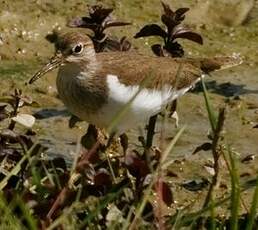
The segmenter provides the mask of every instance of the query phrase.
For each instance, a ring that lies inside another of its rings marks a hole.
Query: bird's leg
[[[173,100],[175,101],[171,101],[173,102],[167,106],[168,113],[168,117],[171,118],[175,119],[175,124],[176,122],[175,126],[178,127],[179,123],[179,118],[176,110],[177,108],[177,100]]]
[[[127,137],[126,133],[124,133],[119,136],[120,138],[120,143],[123,149],[123,153],[125,154],[128,148],[128,135]]]
[[[168,111],[168,117],[173,117],[173,115],[176,111],[177,107],[177,100],[172,101],[167,107]]]
[[[153,142],[153,138],[155,134],[155,128],[158,114],[151,117],[150,118],[148,124],[147,131],[147,135],[145,145],[145,151],[148,151],[152,146]],[[169,117],[171,117],[176,119],[176,123],[178,122],[176,111],[177,104],[177,100],[174,100],[169,106],[168,104],[169,113]]]
[[[81,163],[88,162],[97,161],[99,158],[99,151],[102,147],[104,145],[103,142],[99,136],[99,130],[93,125],[89,124],[86,134],[81,138],[81,144],[86,150],[87,151],[82,151],[82,154],[80,158]]]
[[[155,127],[157,119],[157,116],[159,115],[155,115],[151,117],[150,117],[147,129],[147,134],[145,147],[145,151],[148,151],[152,146],[153,142],[153,138],[155,134]]]
[[[81,142],[81,144],[87,149],[91,149],[98,139],[98,131],[96,127],[94,125],[90,124],[89,125],[86,133],[83,137],[82,135]]]

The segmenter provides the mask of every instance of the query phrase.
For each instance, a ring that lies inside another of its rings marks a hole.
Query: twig
[[[68,197],[71,193],[71,191],[68,186],[68,183],[61,191],[58,195],[55,201],[51,207],[51,208],[48,213],[46,217],[47,220],[50,224],[53,215],[54,215],[62,204],[66,201]]]
[[[163,230],[165,230],[165,221],[163,212],[162,208],[163,202],[163,193],[162,195],[163,187],[162,189],[163,185],[161,178],[161,176],[159,176],[155,185],[155,189],[157,194],[157,205],[155,209],[155,214],[158,224],[158,229]]]
[[[89,164],[89,159],[91,159],[96,153],[100,147],[101,145],[100,141],[96,141],[95,143],[90,150],[85,152],[83,156],[79,160],[76,166],[76,170],[77,172],[81,172],[85,169],[85,165]]]
[[[15,89],[14,95],[13,96],[14,100],[14,104],[12,104],[13,109],[12,113],[12,117],[16,116],[18,113],[19,105],[20,101],[21,91],[19,89]],[[13,130],[15,126],[16,122],[13,120],[12,119],[9,125],[8,129]]]

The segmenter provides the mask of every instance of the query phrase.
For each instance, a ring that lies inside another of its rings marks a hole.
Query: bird
[[[237,57],[185,58],[157,57],[138,53],[134,51],[120,52],[107,52],[97,53],[95,52],[93,43],[89,36],[80,31],[74,31],[66,33],[59,38],[56,45],[57,51],[54,57],[44,66],[29,80],[29,84],[31,84],[51,70],[59,67],[56,82],[59,97],[71,113],[75,115],[82,120],[94,125],[99,128],[107,129],[113,121],[116,116],[127,106],[127,109],[113,127],[112,131],[120,134],[124,133],[128,130],[146,123],[150,117],[160,112],[170,103],[190,90],[205,75],[214,71],[234,66],[239,64],[243,61]]]

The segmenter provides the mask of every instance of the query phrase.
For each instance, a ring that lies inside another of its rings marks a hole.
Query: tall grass
[[[171,229],[183,229],[190,226],[194,229],[204,228],[203,222],[212,230],[224,228],[226,220],[219,221],[218,217],[217,208],[228,206],[230,210],[229,215],[230,229],[235,230],[239,229],[239,217],[241,193],[249,188],[242,187],[240,183],[236,156],[229,146],[225,147],[225,140],[221,141],[220,137],[225,117],[221,116],[221,109],[217,114],[214,110],[204,83],[202,80],[204,92],[204,98],[210,124],[214,146],[214,161],[218,161],[219,156],[223,154],[223,159],[226,163],[230,177],[231,185],[231,190],[229,195],[225,197],[221,196],[216,198],[216,183],[210,185],[209,191],[211,195],[207,195],[207,202],[198,210],[192,209],[193,205],[189,205],[178,211],[175,215],[165,219],[163,216],[156,216],[156,218],[164,218],[160,223],[156,223],[159,227]],[[64,229],[83,229],[85,228],[94,229],[94,224],[102,214],[103,210],[110,205],[114,205],[119,198],[124,194],[129,184],[124,184],[119,187],[113,187],[105,196],[95,197],[93,205],[80,200],[82,190],[78,190],[74,200],[70,205],[60,212],[60,215],[51,222],[45,229],[50,230],[60,227]],[[121,219],[116,221],[110,225],[110,229],[138,229],[140,223],[144,223],[143,212],[148,202],[153,202],[156,198],[157,194],[153,191],[153,187],[159,176],[163,174],[172,163],[170,156],[182,134],[187,129],[184,125],[162,151],[159,165],[151,173],[151,181],[145,189],[144,194],[130,209],[121,223]],[[32,208],[22,199],[23,190],[19,192],[10,201],[4,196],[5,192],[0,192],[0,229],[39,229],[40,221],[32,212]],[[29,160],[34,182],[39,188],[42,178],[33,164],[33,160],[30,155],[33,149],[30,149],[21,159],[16,165],[0,182],[0,189],[4,191],[6,185],[12,176],[18,174],[22,168],[21,165],[27,160]],[[257,176],[253,197],[245,226],[245,229],[250,230],[254,228],[257,217],[256,211],[258,203],[258,178]],[[58,179],[58,175],[53,166],[52,173],[44,166],[45,173],[51,183],[60,189],[61,185]],[[126,112],[133,100],[133,98],[122,112],[115,118],[110,127],[110,131],[115,130],[116,125]],[[88,213],[82,221],[76,222],[76,216],[79,211]],[[76,165],[79,157],[77,153],[71,171],[70,178],[76,173]],[[215,166],[218,174],[220,168]],[[136,97],[142,88],[141,87],[134,98]],[[79,144],[76,152],[79,153]],[[109,165],[112,170],[112,164]]]
[[[257,217],[257,213],[258,197],[258,176],[257,175],[256,181],[256,185],[255,190],[254,192],[252,201],[249,213],[248,214],[248,219],[247,223],[246,230],[252,230],[254,226],[255,217],[256,219]]]

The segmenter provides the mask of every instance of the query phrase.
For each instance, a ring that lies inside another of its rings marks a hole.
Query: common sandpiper
[[[30,79],[29,83],[32,83],[46,73],[54,69],[59,67],[58,75],[56,82],[59,96],[70,112],[83,120],[100,128],[107,128],[120,111],[129,103],[129,107],[124,115],[116,125],[115,131],[120,134],[134,127],[147,122],[150,117],[162,111],[166,105],[184,94],[196,84],[204,75],[216,70],[240,64],[239,58],[231,57],[197,58],[183,58],[157,57],[138,54],[135,52],[114,52],[96,53],[91,39],[85,34],[81,32],[69,32],[61,37],[57,45],[58,50],[55,56],[40,70]],[[141,87],[142,83],[149,75],[151,80]]]

